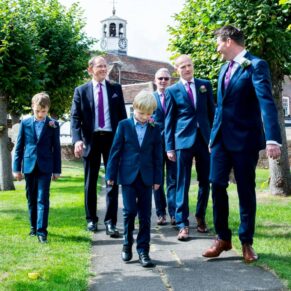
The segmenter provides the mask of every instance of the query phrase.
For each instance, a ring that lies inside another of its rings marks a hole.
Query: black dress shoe
[[[132,258],[132,248],[128,246],[123,246],[122,252],[121,256],[123,261],[127,262],[131,260]]]
[[[29,233],[29,236],[36,236],[36,230],[33,228],[32,227]]]
[[[97,230],[97,223],[96,222],[92,222],[92,221],[88,223],[87,226],[87,230],[92,232],[96,232]]]
[[[38,235],[37,238],[38,236],[38,241],[43,244],[49,242],[47,240],[47,236]]]
[[[116,226],[110,223],[107,223],[105,224],[106,228],[106,234],[113,238],[118,238],[119,236],[119,232],[116,227]]]
[[[153,267],[155,266],[153,262],[151,260],[148,253],[143,252],[139,254],[139,261],[142,266],[142,267],[147,268]]]

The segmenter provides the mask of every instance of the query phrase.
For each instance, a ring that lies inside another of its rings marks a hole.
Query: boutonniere
[[[203,93],[207,92],[207,89],[205,85],[201,85],[199,89],[200,92]]]
[[[57,128],[57,126],[54,120],[50,120],[52,121],[49,121],[48,126],[52,128]]]
[[[241,67],[244,69],[251,65],[251,61],[243,57],[241,63]]]
[[[148,123],[150,126],[155,127],[155,120],[151,117],[150,119],[149,117]]]

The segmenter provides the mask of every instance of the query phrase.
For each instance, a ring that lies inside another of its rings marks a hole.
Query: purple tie
[[[161,93],[161,102],[164,113],[166,112],[165,97],[164,93]]]
[[[103,128],[105,126],[105,122],[104,111],[103,99],[102,84],[100,83],[98,83],[99,90],[98,93],[98,123],[100,128]]]
[[[224,86],[225,90],[226,90],[229,84],[231,77],[231,73],[233,66],[235,62],[232,59],[229,64],[228,70],[227,71],[225,75],[224,84]]]
[[[187,82],[187,91],[189,99],[191,102],[191,103],[195,109],[195,107],[194,98],[192,90],[190,86],[192,82]]]

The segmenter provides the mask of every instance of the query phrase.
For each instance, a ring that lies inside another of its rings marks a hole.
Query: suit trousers
[[[100,166],[101,162],[101,154],[103,159],[105,170],[107,165],[109,155],[113,140],[113,132],[95,132],[93,136],[90,154],[86,157],[83,158],[84,162],[85,178],[85,204],[86,218],[87,222],[98,222],[97,209],[97,183],[99,175]],[[118,185],[114,185],[113,187],[107,187],[106,198],[106,203],[107,207],[104,219],[104,222],[109,222],[116,226],[117,221],[118,201]]]
[[[208,202],[210,186],[209,185],[209,179],[210,157],[207,144],[205,142],[201,134],[199,129],[197,129],[197,133],[194,145],[191,148],[178,150],[176,151],[177,157],[177,177],[176,200],[176,215],[175,215],[178,228],[180,229],[186,226],[189,226],[189,222],[188,218],[189,214],[189,196],[188,198],[190,184],[191,180],[191,173],[193,161],[193,156],[195,159],[195,163],[197,175],[197,179],[199,183],[196,210],[195,216],[203,219],[205,218],[206,210]]]
[[[213,212],[215,230],[219,238],[225,240],[231,240],[231,231],[228,226],[229,206],[227,190],[230,172],[233,167],[235,179],[237,184],[237,189],[239,200],[240,221],[239,232],[238,230],[240,242],[253,244],[253,239],[255,228],[256,202],[255,183],[255,171],[258,160],[258,151],[243,151],[235,152],[227,150],[223,143],[222,139],[220,137],[211,150],[210,180],[212,183]]]
[[[156,209],[156,214],[158,217],[166,215],[166,206],[168,206],[168,212],[170,217],[175,217],[176,203],[176,180],[177,166],[176,162],[173,162],[168,159],[165,151],[162,152],[164,152],[163,157],[163,169],[166,169],[166,183],[167,187],[166,190],[167,196],[167,200],[166,197],[164,187],[164,181],[165,171],[163,171],[162,182],[159,189],[155,191],[154,192],[154,197]]]
[[[144,252],[148,253],[150,245],[150,235],[151,219],[152,197],[152,186],[145,185],[139,172],[137,177],[133,183],[129,185],[122,185],[123,208],[124,228],[124,246],[132,246],[134,241],[133,236],[135,218],[138,213],[139,220],[139,229],[137,237],[137,252],[139,253]]]
[[[37,235],[46,236],[47,234],[48,219],[49,211],[49,196],[51,177],[51,173],[44,173],[40,171],[37,165],[36,165],[32,173],[25,174],[26,188],[26,195],[28,203],[29,216],[30,224],[31,228],[36,230]]]

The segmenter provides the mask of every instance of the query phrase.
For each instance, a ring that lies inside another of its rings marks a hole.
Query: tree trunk
[[[278,81],[273,80],[273,94],[275,98],[275,102],[278,110],[278,116],[280,127],[282,139],[281,156],[279,160],[274,160],[269,158],[269,165],[271,178],[270,179],[270,190],[271,194],[276,195],[281,195],[286,196],[291,195],[291,182],[290,167],[288,155],[288,147],[285,128],[284,121],[284,112],[282,102],[282,81]]]
[[[0,191],[9,190],[15,190],[14,183],[13,185],[13,180],[11,162],[11,151],[10,153],[11,146],[10,142],[8,138],[7,117],[7,100],[1,93],[0,95]]]

